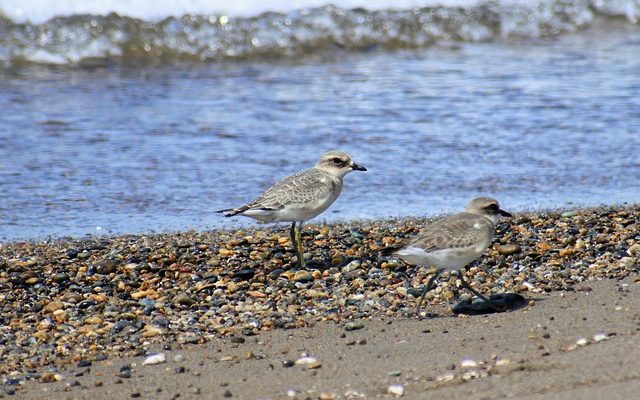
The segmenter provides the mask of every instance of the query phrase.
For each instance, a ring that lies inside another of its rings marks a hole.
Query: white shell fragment
[[[602,332],[598,332],[594,334],[593,339],[594,342],[598,342],[602,341],[607,340],[609,339],[608,335]]]
[[[158,353],[149,356],[145,359],[142,365],[154,365],[166,362],[166,357],[165,353]]]
[[[389,386],[387,390],[389,394],[392,394],[396,396],[403,396],[404,392],[404,386],[400,384],[393,384]]]
[[[576,344],[579,346],[584,346],[588,344],[588,340],[586,338],[582,337],[578,337],[576,341]]]
[[[306,356],[308,357],[303,357],[299,359],[295,362],[296,364],[301,365],[316,363],[317,361],[318,360],[314,357]]]
[[[462,368],[474,368],[478,366],[478,364],[475,360],[471,359],[463,359],[460,364]]]

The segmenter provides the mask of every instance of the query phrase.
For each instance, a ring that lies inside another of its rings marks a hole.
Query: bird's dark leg
[[[300,256],[298,250],[299,247],[297,243],[297,223],[294,221],[291,226],[290,230],[290,234],[291,244],[293,248],[296,253],[298,259],[297,261],[297,265],[300,265]]]
[[[297,251],[296,238],[295,234],[296,222],[293,222],[290,229],[290,233],[289,231],[292,247],[293,247],[295,251]]]
[[[294,244],[298,259],[298,263],[297,264],[299,268],[304,268],[305,266],[304,253],[302,243],[301,234],[302,226],[303,222],[301,221],[297,225],[295,221],[292,226],[292,229],[294,237]]]
[[[461,269],[460,271],[458,271],[459,278],[463,287],[464,287],[476,296],[484,301],[493,308],[493,309],[498,310],[494,304],[492,303],[490,299],[485,296],[481,294],[470,286],[470,285],[463,277],[463,273]]]
[[[420,299],[418,303],[417,310],[416,312],[419,318],[421,318],[421,314],[420,313],[422,305],[423,302],[427,293],[435,287],[435,281],[442,271],[442,269],[438,269],[431,277],[421,295]]]

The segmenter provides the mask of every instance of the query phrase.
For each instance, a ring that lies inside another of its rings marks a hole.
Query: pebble
[[[166,357],[165,353],[158,353],[149,356],[145,358],[142,365],[154,365],[166,362]]]
[[[511,255],[516,254],[521,252],[522,250],[520,246],[515,244],[505,244],[507,245],[502,245],[498,246],[498,250],[499,254],[506,255]]]
[[[177,363],[180,363],[185,361],[186,359],[186,357],[182,354],[177,354],[173,357],[173,361]]]
[[[359,330],[363,328],[364,328],[364,326],[363,322],[359,321],[354,321],[356,322],[347,322],[345,325],[345,331],[350,331]]]
[[[26,345],[0,345],[0,374],[21,380],[31,370],[50,366],[74,366],[81,360],[99,360],[141,355],[141,346],[187,345],[222,339],[239,346],[264,331],[310,326],[325,318],[342,325],[345,332],[363,329],[365,319],[401,317],[416,304],[416,289],[426,283],[416,278],[416,269],[394,259],[381,260],[378,250],[414,234],[429,220],[422,218],[408,218],[389,222],[359,222],[305,227],[309,270],[295,270],[296,255],[291,249],[287,231],[270,226],[232,231],[187,232],[6,243],[0,245],[0,297],[0,323],[14,321],[5,335],[6,342]],[[589,280],[620,279],[636,274],[640,249],[636,233],[640,222],[640,206],[578,210],[568,217],[556,212],[522,214],[497,229],[495,244],[471,271],[464,271],[466,279],[481,293],[496,293],[503,291],[564,294],[589,287]],[[427,299],[430,304],[447,304],[460,293],[455,280],[442,277]],[[348,338],[353,343],[365,344],[365,339]],[[596,335],[584,344],[605,339]],[[122,377],[131,376],[131,369],[121,372]]]

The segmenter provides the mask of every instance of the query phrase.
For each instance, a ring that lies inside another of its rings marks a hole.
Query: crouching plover
[[[215,212],[222,213],[227,217],[238,215],[246,216],[264,222],[279,222],[284,221],[291,222],[290,237],[298,259],[298,266],[304,267],[303,249],[301,239],[301,230],[303,223],[315,217],[325,211],[338,197],[342,189],[344,176],[353,170],[366,172],[366,168],[353,162],[349,154],[342,151],[330,151],[323,154],[314,167],[296,173],[285,178],[271,187],[254,200],[238,208],[220,210]]]
[[[435,221],[424,228],[417,236],[395,246],[391,246],[382,250],[382,254],[395,256],[410,264],[420,266],[435,266],[438,270],[429,280],[421,296],[417,309],[419,316],[421,306],[427,292],[435,287],[435,281],[442,271],[457,271],[481,256],[491,243],[493,239],[496,225],[501,216],[511,217],[511,214],[501,209],[498,202],[493,198],[480,197],[472,200],[467,206],[463,212]],[[464,287],[486,302],[491,305],[491,300],[474,290],[463,278],[463,274],[459,273],[460,281]]]

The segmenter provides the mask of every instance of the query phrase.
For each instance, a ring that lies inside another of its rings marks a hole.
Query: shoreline
[[[288,232],[268,226],[250,229],[63,239],[47,242],[21,242],[0,244],[0,331],[5,339],[0,343],[1,371],[4,389],[19,394],[24,390],[32,391],[36,382],[55,379],[56,372],[88,363],[98,366],[125,357],[144,356],[150,349],[172,351],[218,343],[231,346],[292,332],[312,330],[324,324],[374,323],[383,317],[387,322],[418,323],[414,318],[416,289],[428,279],[428,269],[410,267],[397,260],[378,258],[377,251],[403,237],[415,235],[427,218],[405,218],[344,224],[306,225],[303,237],[308,255],[307,270],[293,270]],[[515,214],[515,218],[499,224],[494,244],[480,261],[467,269],[466,277],[476,289],[487,295],[508,291],[522,294],[528,299],[567,293],[577,295],[600,280],[614,282],[626,279],[633,290],[637,289],[640,248],[640,205]],[[458,296],[469,297],[465,289],[458,289],[455,276],[440,277],[438,287],[427,295],[426,309],[441,316],[451,316],[450,306]],[[498,318],[515,318],[521,313],[536,311],[547,299],[520,310],[494,316]],[[337,340],[330,335],[312,342],[319,346]],[[464,323],[493,317],[449,318]],[[463,334],[464,326],[449,332],[453,338]],[[75,378],[67,377],[55,387],[64,387]]]
[[[30,237],[10,238],[0,239],[0,247],[18,243],[55,243],[63,241],[83,241],[95,239],[114,239],[120,237],[176,236],[181,234],[206,233],[212,234],[217,232],[231,234],[237,231],[256,231],[269,230],[278,231],[290,228],[287,222],[277,223],[263,223],[247,218],[238,217],[232,220],[226,220],[228,227],[215,225],[202,229],[195,227],[187,227],[183,229],[171,229],[155,231],[129,232],[96,234],[86,233],[79,235],[46,235]],[[310,226],[317,228],[327,226],[367,225],[401,223],[405,221],[412,221],[416,223],[422,223],[447,216],[459,211],[439,212],[423,216],[416,215],[394,216],[379,218],[359,218],[345,219],[341,218],[323,219],[321,215],[306,223],[305,228]],[[579,212],[584,213],[623,210],[632,210],[640,208],[640,203],[623,202],[619,204],[605,204],[585,206],[580,205],[576,206],[566,205],[562,207],[534,208],[528,208],[514,211],[510,210],[514,215],[553,214],[562,214],[568,212]]]

